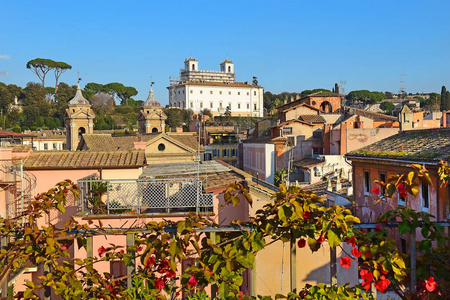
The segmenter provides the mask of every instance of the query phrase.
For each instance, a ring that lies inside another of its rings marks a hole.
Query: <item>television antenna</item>
[[[10,60],[10,55],[4,55],[0,54],[0,59]],[[0,71],[0,75],[3,76],[8,76],[8,72],[6,71],[2,71],[1,73]]]
[[[403,80],[403,76],[404,78],[405,74],[400,74],[400,89],[399,94],[400,92],[400,97],[402,97],[404,93],[405,93],[403,84],[406,82]]]

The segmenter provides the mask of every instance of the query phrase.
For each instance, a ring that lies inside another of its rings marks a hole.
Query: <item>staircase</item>
[[[6,217],[10,219],[17,218],[27,211],[28,206],[32,199],[36,185],[36,178],[33,174],[23,171],[23,164],[22,160],[4,160],[0,162],[0,186],[5,193],[6,213]]]

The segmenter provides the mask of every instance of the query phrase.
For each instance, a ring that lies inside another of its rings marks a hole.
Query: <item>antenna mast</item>
[[[0,59],[10,60],[10,55],[4,55],[0,54]],[[0,75],[4,76],[8,76],[8,72],[6,71],[2,71],[1,73],[0,71]]]
[[[400,92],[400,97],[402,97],[403,96],[405,92],[404,89],[403,84],[405,81],[404,82],[403,77],[406,75],[404,74],[400,74],[400,89],[399,94]]]

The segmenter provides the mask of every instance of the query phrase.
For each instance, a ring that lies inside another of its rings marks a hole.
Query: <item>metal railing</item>
[[[19,159],[14,159],[12,160],[0,160],[0,181],[6,184],[10,188],[4,188],[5,192],[6,208],[6,217],[11,218],[16,217],[21,214],[26,210],[36,187],[36,177],[32,174],[23,171],[23,162]]]
[[[101,180],[93,176],[90,176],[85,178],[78,180],[79,192],[79,203],[82,211],[86,211],[91,214],[111,214],[128,213],[133,212],[139,214],[173,213],[194,212],[213,212],[213,193],[202,193],[202,182],[195,178],[155,179],[149,179],[127,180],[120,179],[114,180]]]

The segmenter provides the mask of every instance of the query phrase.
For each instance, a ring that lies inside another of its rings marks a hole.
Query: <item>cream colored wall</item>
[[[318,113],[317,111],[307,107],[303,106],[299,106],[299,107],[293,109],[286,112],[286,121],[297,119],[301,115],[317,115]]]

